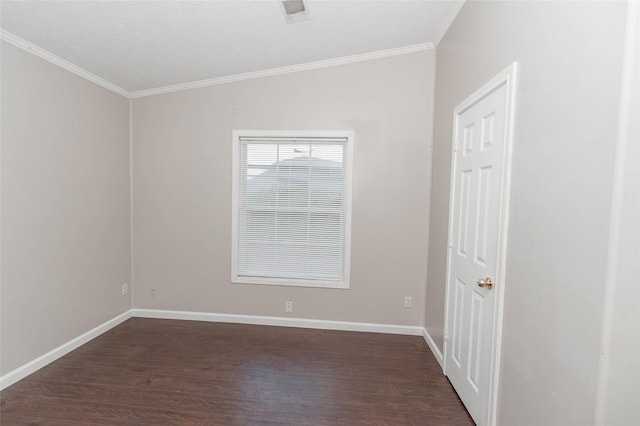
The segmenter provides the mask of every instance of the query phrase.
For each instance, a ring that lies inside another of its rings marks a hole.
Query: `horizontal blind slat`
[[[240,162],[238,268],[238,275],[250,277],[338,280],[344,279],[345,200],[346,144],[348,138],[306,138],[240,137]]]

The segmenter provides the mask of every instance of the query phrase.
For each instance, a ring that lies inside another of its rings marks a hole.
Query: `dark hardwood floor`
[[[201,322],[133,318],[1,392],[0,422],[3,426],[20,425],[324,425],[474,425],[471,419],[421,337]]]

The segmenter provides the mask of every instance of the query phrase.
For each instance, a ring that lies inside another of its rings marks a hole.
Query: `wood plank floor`
[[[471,419],[421,337],[217,323],[133,318],[1,392],[0,422],[3,426],[16,425],[358,425],[474,425]]]

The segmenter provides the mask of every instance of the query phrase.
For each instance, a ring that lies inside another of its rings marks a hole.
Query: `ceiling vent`
[[[284,0],[280,2],[287,23],[294,23],[302,21],[309,19],[309,14],[305,4],[303,0]]]

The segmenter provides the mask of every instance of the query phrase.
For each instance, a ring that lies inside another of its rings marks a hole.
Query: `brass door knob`
[[[483,279],[478,279],[477,284],[478,286],[483,288],[492,289],[493,287],[493,282],[491,278],[488,277]]]

